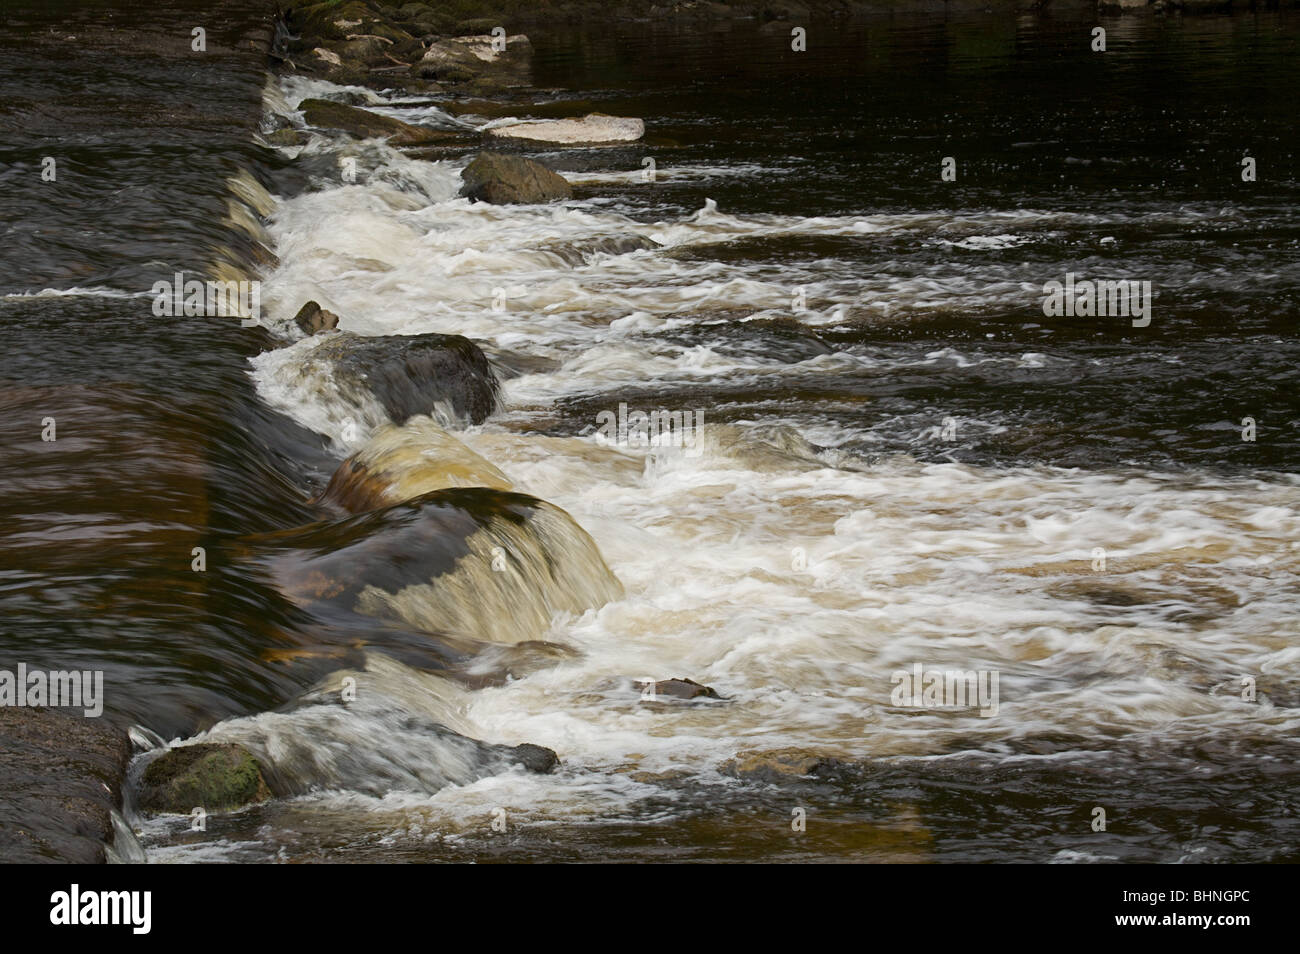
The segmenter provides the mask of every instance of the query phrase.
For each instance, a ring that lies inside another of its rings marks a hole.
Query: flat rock
[[[591,145],[630,142],[641,139],[645,132],[644,122],[639,119],[592,113],[579,119],[529,120],[485,130],[485,139],[489,141],[514,141],[537,142],[555,145]]]

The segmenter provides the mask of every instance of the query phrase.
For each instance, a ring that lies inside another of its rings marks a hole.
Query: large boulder
[[[474,200],[498,204],[521,203],[539,203],[557,199],[566,199],[572,197],[572,188],[564,178],[536,161],[521,157],[485,152],[479,154],[461,173],[464,184],[459,194]]]
[[[549,145],[583,146],[624,143],[638,140],[645,135],[644,121],[634,118],[616,117],[598,113],[592,113],[579,119],[527,120],[512,124],[494,127],[485,131],[485,139],[491,142],[543,143]]]
[[[326,336],[311,354],[312,361],[327,360],[331,365],[333,383],[350,403],[363,406],[370,397],[382,407],[392,422],[400,425],[415,415],[442,413],[473,424],[482,423],[497,407],[499,382],[489,362],[479,347],[463,336],[432,333],[408,336],[363,336],[343,331]]]
[[[427,417],[418,415],[401,427],[389,425],[377,429],[363,448],[340,465],[322,496],[322,501],[352,512],[362,512],[412,499],[432,491],[455,487],[487,487],[498,490],[512,490],[511,482],[501,471]]]
[[[344,614],[375,619],[386,625],[447,640],[484,644],[516,644],[545,637],[556,614],[580,615],[622,596],[622,588],[605,563],[594,541],[564,510],[532,496],[484,488],[445,489],[362,515],[245,539],[251,557],[266,565],[285,596],[315,616],[339,619]]]
[[[446,142],[462,138],[463,134],[448,130],[436,130],[410,124],[363,109],[323,99],[306,99],[298,104],[308,124],[317,127],[338,129],[358,138],[384,138],[394,145],[422,145]]]
[[[209,812],[235,810],[271,797],[260,764],[252,754],[238,744],[198,743],[174,747],[149,763],[141,777],[138,806],[147,813],[190,814],[195,807]]]

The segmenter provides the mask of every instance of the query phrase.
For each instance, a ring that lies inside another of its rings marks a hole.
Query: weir
[[[102,719],[0,706],[0,778],[15,782],[0,815],[4,856],[99,860],[119,803],[151,860],[732,860],[1175,861],[1277,861],[1293,856],[1297,689],[1286,639],[1297,610],[1297,353],[1296,181],[1289,177],[1296,23],[1266,8],[1224,19],[1109,13],[1112,51],[1089,49],[1093,4],[932,10],[799,24],[718,16],[720,5],[643,5],[646,19],[539,23],[501,65],[456,53],[468,7],[359,1],[292,8],[266,85],[267,10],[183,0],[174,11],[35,7],[0,44],[0,123],[9,152],[0,314],[9,347],[0,380],[0,616],[13,657],[45,671],[104,672]],[[260,322],[155,316],[148,290],[179,275],[223,290],[260,280]],[[534,202],[469,202],[462,171],[491,143],[547,167],[538,191],[467,191]],[[634,138],[609,146],[531,144],[498,128],[609,111]],[[250,784],[193,831],[185,768],[225,760]],[[1078,806],[1104,795],[1143,832],[1102,842]],[[894,712],[889,673],[916,660],[921,706]],[[1061,276],[1060,315],[1044,315],[1040,287]],[[659,453],[650,437],[691,439],[691,454]],[[1245,142],[1260,161],[1243,180],[1237,164]],[[37,176],[52,151],[59,177]]]

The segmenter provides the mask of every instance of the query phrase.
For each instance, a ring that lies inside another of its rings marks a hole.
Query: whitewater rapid
[[[1253,479],[1139,469],[985,468],[891,451],[873,459],[841,448],[874,440],[870,404],[854,428],[818,416],[816,405],[778,410],[761,421],[712,422],[710,405],[688,403],[692,388],[722,381],[733,387],[907,369],[908,364],[1008,362],[1030,376],[1072,360],[1045,349],[1010,358],[960,346],[894,361],[860,346],[795,361],[663,335],[713,316],[731,322],[791,317],[807,329],[944,308],[1021,306],[1034,289],[1017,279],[991,283],[941,270],[906,274],[844,270],[831,261],[727,261],[709,256],[710,247],[796,235],[849,236],[896,230],[901,240],[979,248],[1020,248],[1054,232],[1069,215],[1045,211],[827,216],[732,215],[711,201],[689,215],[647,222],[633,198],[573,200],[544,206],[498,207],[457,198],[461,161],[414,160],[375,140],[359,143],[312,133],[306,145],[283,150],[314,171],[313,189],[278,201],[267,226],[280,262],[264,283],[264,322],[283,333],[308,298],[341,316],[340,329],[367,335],[462,333],[516,374],[503,380],[503,411],[456,435],[523,490],[565,508],[595,540],[626,594],[594,612],[554,618],[545,639],[572,650],[561,660],[497,687],[467,691],[374,654],[360,678],[381,702],[347,713],[324,706],[237,719],[213,729],[211,738],[367,751],[366,759],[331,766],[290,811],[344,817],[393,841],[480,830],[492,806],[536,827],[616,817],[665,794],[661,782],[683,774],[721,789],[738,784],[727,763],[745,753],[800,749],[852,760],[938,758],[973,753],[996,759],[1028,759],[1025,741],[1045,737],[1173,743],[1214,736],[1294,737],[1300,710],[1269,701],[1295,695],[1300,557],[1300,505],[1295,478]],[[386,418],[376,405],[347,404],[302,341],[258,355],[250,371],[265,402],[330,439],[339,457],[357,450]],[[703,411],[706,424],[695,451],[603,445],[592,433],[552,434],[556,403],[574,399],[613,411],[630,391],[661,395],[668,410]],[[475,779],[403,731],[393,712],[418,712],[474,739],[551,746],[563,761],[557,775],[506,773]],[[900,712],[891,702],[891,673],[920,662],[932,668],[999,671],[1001,702],[996,718],[949,708]],[[302,125],[289,105],[305,95],[353,94],[391,115],[444,125],[487,122],[315,81],[288,79],[268,96],[269,108]],[[687,677],[716,688],[723,703],[643,705],[636,680]],[[265,844],[156,848],[160,858],[267,852]],[[693,166],[659,173],[707,179],[757,174],[753,166]],[[637,187],[634,171],[604,170],[568,178]],[[1262,700],[1242,701],[1241,675],[1257,676]],[[357,159],[357,182],[341,181],[339,158]],[[998,421],[966,420],[963,427],[997,429]],[[1202,212],[1168,213],[1194,224]],[[1119,211],[1097,222],[1123,226]]]

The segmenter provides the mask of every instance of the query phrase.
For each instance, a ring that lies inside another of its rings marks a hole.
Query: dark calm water
[[[791,53],[787,30],[669,24],[531,31],[542,98],[645,119],[651,134],[637,147],[538,154],[576,181],[579,213],[663,238],[654,264],[573,279],[600,294],[570,329],[546,305],[580,300],[560,267],[501,265],[486,285],[515,276],[531,290],[506,333],[481,325],[389,329],[459,331],[485,342],[506,368],[539,356],[555,373],[518,383],[505,430],[536,439],[584,434],[598,411],[618,405],[706,408],[710,421],[759,435],[780,426],[840,456],[728,477],[749,490],[693,500],[716,474],[671,490],[617,484],[593,459],[589,484],[536,481],[591,530],[638,606],[672,515],[701,530],[681,546],[715,589],[628,627],[651,656],[605,657],[577,681],[687,665],[734,700],[691,721],[638,723],[625,704],[558,689],[546,703],[585,728],[554,722],[526,686],[500,706],[566,762],[554,790],[509,794],[535,822],[496,838],[463,821],[476,810],[428,791],[359,810],[347,790],[214,820],[206,838],[153,830],[153,843],[180,860],[197,840],[239,860],[656,860],[1295,861],[1299,611],[1293,538],[1300,504],[1300,165],[1300,21],[1284,13],[1192,18],[1101,17],[1083,9],[1052,14],[968,13],[810,26],[807,53]],[[143,292],[179,270],[212,276],[234,267],[285,285],[298,263],[276,268],[230,221],[231,178],[255,181],[286,202],[339,187],[321,165],[252,144],[263,108],[265,16],[256,3],[182,4],[146,11],[117,4],[16,6],[0,33],[0,329],[0,663],[105,670],[108,718],[174,738],[284,705],[338,662],[281,663],[278,651],[353,641],[290,605],[240,553],[239,536],[298,527],[319,517],[308,502],[336,465],[327,437],[271,407],[249,377],[249,358],[275,346],[267,332],[216,319],[156,319]],[[889,672],[916,659],[970,669],[993,660],[1005,671],[1003,721],[992,727],[888,710]],[[1149,280],[1156,294],[1148,328],[1119,317],[1046,318],[1041,287],[1066,277]],[[820,576],[814,595],[779,592],[756,548],[817,547],[799,534],[835,540],[823,563],[864,577]],[[802,775],[726,766],[750,750],[829,751],[836,757]],[[1101,544],[1121,552],[1126,578],[1103,581],[1024,566],[1071,560]],[[364,275],[329,288],[390,318],[411,302]],[[515,475],[534,459],[488,427],[475,446]],[[1221,701],[1241,672],[1257,674],[1268,708],[1241,711]],[[464,234],[479,253],[550,227],[520,212],[512,231]],[[579,509],[604,491],[627,493],[620,532]],[[701,609],[715,603],[750,634],[785,647],[755,649]],[[327,228],[304,213],[271,229],[281,239]],[[642,310],[662,319],[616,337],[602,329]],[[193,25],[208,27],[209,54],[188,51]],[[652,184],[631,177],[648,155],[661,173]],[[1096,804],[1108,807],[1112,831],[1089,830]],[[451,200],[395,182],[430,208]],[[808,808],[808,832],[789,830],[793,807]],[[1096,23],[1108,29],[1105,54],[1089,49]],[[57,182],[40,181],[43,157],[57,158]],[[681,734],[678,763],[654,747]],[[1258,181],[1241,181],[1242,156],[1256,159]],[[208,571],[191,570],[192,547],[206,548]],[[942,158],[956,159],[957,181],[940,181]],[[56,418],[57,441],[41,441],[44,418]],[[1055,524],[1089,528],[1067,541]]]

